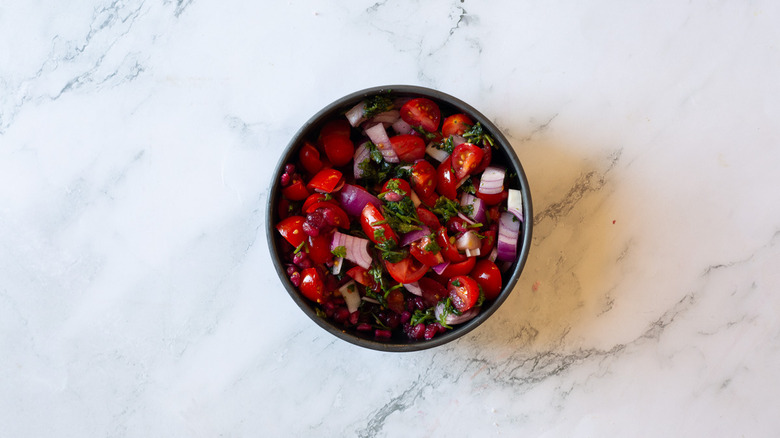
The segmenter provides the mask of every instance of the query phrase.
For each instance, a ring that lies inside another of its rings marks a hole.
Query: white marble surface
[[[177,436],[450,436],[648,436],[778,436],[780,425],[775,396],[780,386],[780,144],[780,7],[777,2],[544,2],[467,0],[315,2],[84,0],[74,2],[0,1],[0,436]],[[492,319],[454,344],[413,354],[391,354],[363,350],[332,337],[301,314],[274,276],[264,234],[264,210],[271,170],[288,140],[301,124],[329,101],[360,88],[391,83],[416,84],[440,89],[471,103],[503,128],[525,166],[534,196],[536,226],[529,263],[513,294]]]

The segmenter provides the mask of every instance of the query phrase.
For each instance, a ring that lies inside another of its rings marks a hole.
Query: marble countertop
[[[471,436],[778,436],[780,428],[774,397],[780,385],[780,171],[780,7],[777,2],[476,2],[472,0],[315,2],[86,0],[79,2],[4,2],[0,7],[0,390],[0,427],[3,436],[319,436]],[[361,349],[329,335],[301,313],[277,280],[266,244],[264,217],[272,168],[292,135],[316,111],[338,97],[369,86],[401,83],[433,87],[469,102],[501,127],[524,164],[534,198],[534,236],[527,267],[510,297],[492,318],[459,341],[418,353],[392,354]]]

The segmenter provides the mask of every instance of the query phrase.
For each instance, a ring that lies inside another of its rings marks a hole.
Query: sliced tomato
[[[368,238],[373,242],[377,244],[381,243],[388,239],[393,239],[396,243],[399,241],[398,237],[391,227],[385,221],[385,219],[381,212],[372,204],[368,202],[361,213],[361,227]]]
[[[457,185],[458,181],[452,169],[452,157],[450,156],[439,165],[437,171],[437,180],[436,191],[441,195],[453,200],[457,198]]]
[[[420,198],[420,199],[432,197],[436,189],[436,170],[430,162],[424,160],[420,160],[412,167],[411,182],[411,187]]]
[[[314,193],[307,197],[302,207],[302,211],[309,213],[309,208],[312,204],[320,202],[327,202],[332,204],[337,205],[337,201],[333,198],[327,199],[329,197],[324,194],[320,193]]]
[[[323,163],[320,157],[320,151],[313,145],[307,141],[305,142],[299,153],[299,160],[306,171],[310,174],[315,174],[323,168]]]
[[[446,227],[441,227],[436,234],[436,240],[440,247],[443,255],[446,260],[452,263],[456,263],[461,262],[467,259],[465,255],[460,253],[454,245],[454,239],[451,241],[447,233]]]
[[[306,199],[310,194],[310,193],[306,186],[300,178],[294,178],[292,183],[288,186],[282,189],[283,196],[290,200],[295,201],[300,201]]]
[[[396,153],[401,162],[407,163],[411,163],[417,160],[424,158],[425,154],[425,141],[419,136],[404,134],[406,135],[399,135],[389,138],[390,142],[393,149]]]
[[[435,306],[438,302],[447,297],[448,292],[446,287],[435,280],[427,277],[424,277],[418,280],[418,284],[422,292],[422,296],[423,300],[428,307]]]
[[[489,145],[487,145],[481,148],[483,153],[481,162],[477,166],[473,171],[472,174],[475,175],[482,173],[491,163],[492,159],[492,147]]]
[[[482,287],[486,299],[493,300],[497,298],[501,291],[502,287],[502,277],[501,272],[495,263],[487,259],[483,259],[476,262],[475,266],[469,275]]]
[[[471,143],[463,143],[455,147],[451,155],[452,165],[455,175],[456,181],[459,181],[467,176],[472,174],[477,167],[481,163],[483,156],[483,150]]]
[[[389,187],[392,181],[403,194],[398,194],[402,196],[407,196],[411,193],[411,188],[410,183],[402,179],[398,178],[391,178],[383,184],[381,192],[386,192],[390,191]]]
[[[328,262],[333,259],[333,255],[331,252],[330,247],[333,235],[332,233],[323,233],[317,236],[308,236],[308,255],[312,262],[316,265]]]
[[[329,161],[335,166],[342,166],[352,161],[355,150],[354,144],[349,136],[330,135],[328,136],[322,137],[322,142],[325,153]]]
[[[455,308],[462,312],[469,310],[476,304],[479,298],[479,284],[473,279],[464,275],[459,275],[450,279],[448,286],[449,295]]]
[[[480,257],[487,257],[492,251],[496,243],[496,239],[497,231],[494,227],[485,231],[480,232],[485,237],[481,240],[480,253]]]
[[[401,107],[400,114],[402,119],[407,123],[413,126],[418,126],[428,132],[433,132],[437,131],[441,118],[441,113],[437,104],[429,99],[425,98],[416,98],[408,101]]]
[[[492,206],[498,205],[506,200],[508,196],[508,190],[503,190],[502,192],[495,194],[485,194],[481,192],[477,191],[476,196],[484,201],[487,205]]]
[[[432,239],[429,235],[424,237],[410,244],[410,252],[412,256],[425,265],[431,267],[438,265],[444,262],[444,258],[439,247],[433,248],[431,246],[439,246],[434,244],[436,239]]]
[[[358,283],[363,285],[369,287],[373,286],[374,282],[373,278],[369,275],[367,269],[360,266],[355,266],[347,271],[346,274],[353,279]]]
[[[282,220],[276,224],[276,229],[282,236],[286,240],[294,247],[298,247],[305,239],[306,235],[303,230],[303,223],[305,222],[305,218],[301,216],[291,216]]]
[[[348,216],[344,210],[339,206],[327,201],[321,201],[310,205],[308,209],[304,210],[307,214],[319,209],[329,210],[326,214],[331,220],[327,220],[330,224],[343,229],[349,229],[350,225],[350,221]]]
[[[390,291],[385,299],[387,304],[387,307],[397,313],[402,314],[406,309],[404,296],[403,292],[399,289],[395,289]]]
[[[466,114],[454,114],[445,119],[442,125],[442,135],[446,138],[452,135],[461,135],[471,127],[474,123]]]
[[[438,219],[436,215],[425,207],[420,206],[416,208],[416,212],[421,222],[429,228],[432,232],[436,232],[441,226]]]
[[[306,187],[311,191],[315,190],[322,193],[330,193],[336,189],[343,180],[343,176],[341,172],[335,169],[330,168],[320,170],[309,182]]]
[[[471,272],[476,262],[476,257],[468,257],[465,261],[454,263],[450,263],[444,270],[441,275],[442,277],[447,278],[451,278],[458,275],[465,275]]]
[[[392,263],[386,260],[384,262],[386,268],[391,277],[400,283],[405,284],[416,282],[425,275],[429,268],[412,257],[407,257],[396,263]]]
[[[318,303],[322,302],[325,296],[325,291],[323,275],[316,266],[311,268],[308,268],[301,271],[302,280],[298,290],[307,298]]]

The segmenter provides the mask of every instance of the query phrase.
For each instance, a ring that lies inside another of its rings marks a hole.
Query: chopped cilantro
[[[365,118],[369,118],[375,115],[392,109],[393,107],[393,103],[391,99],[385,96],[377,95],[367,98],[364,102],[364,106],[363,115]]]
[[[456,287],[460,287],[461,285],[460,281],[456,279],[457,280],[452,281],[452,285]]]
[[[305,250],[307,245],[306,239],[297,246],[293,253],[293,254],[297,254],[303,250]]]
[[[474,195],[476,194],[476,189],[472,180],[472,178],[468,178],[461,186],[461,190],[462,189],[466,192],[471,194]]]
[[[490,135],[485,132],[483,128],[478,121],[476,124],[472,126],[465,132],[461,135],[466,139],[467,142],[479,145],[481,145],[485,143],[497,148],[493,139]]]
[[[409,322],[411,326],[415,326],[415,325],[435,320],[433,308],[429,308],[424,311],[417,309],[412,316]]]
[[[432,233],[429,237],[430,239],[429,243],[426,244],[423,249],[431,253],[435,254],[441,251],[441,248],[436,241],[436,235]]]
[[[448,136],[445,140],[438,145],[438,149],[440,149],[447,152],[447,153],[452,154],[454,147],[453,141],[451,136]]]
[[[428,141],[430,141],[436,138],[438,134],[436,133],[432,133],[425,130],[420,126],[413,126],[413,129],[416,131],[421,135]]]
[[[334,256],[339,257],[346,257],[346,247],[344,246],[338,246],[331,251],[331,252]]]
[[[397,244],[395,240],[391,239],[386,239],[380,243],[376,244],[375,246],[380,253],[382,259],[386,260],[392,263],[396,263],[399,262],[408,256],[407,251],[397,249]]]
[[[443,196],[440,196],[435,203],[432,212],[439,216],[443,218],[443,222],[447,222],[451,218],[457,216],[460,211],[460,206],[458,202],[449,199]]]
[[[397,202],[385,201],[384,207],[385,219],[392,229],[400,233],[407,233],[411,231],[422,229],[419,225],[420,221],[417,215],[415,206],[410,197],[405,197]]]

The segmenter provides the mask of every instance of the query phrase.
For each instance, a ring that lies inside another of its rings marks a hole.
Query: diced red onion
[[[413,191],[411,191],[410,196],[411,199],[415,208],[419,207],[421,203],[421,202],[417,194]]]
[[[374,205],[375,207],[380,208],[382,204],[380,200],[373,195],[358,185],[345,184],[341,190],[337,195],[339,201],[345,212],[350,215],[356,217],[360,215],[366,204],[370,203]]]
[[[417,281],[412,283],[404,284],[404,288],[411,293],[418,296],[422,296],[422,290]]]
[[[397,134],[401,135],[405,134],[409,134],[413,132],[412,126],[407,123],[402,119],[398,118],[392,125],[392,127]]]
[[[362,297],[362,300],[366,302],[369,302],[375,304],[380,304],[378,300],[368,297]]]
[[[508,189],[507,207],[507,211],[515,216],[519,221],[523,222],[523,214],[522,193],[520,190],[512,189]]]
[[[475,222],[484,224],[486,219],[486,213],[483,201],[475,196],[468,193],[464,192],[461,198],[461,206],[467,207],[468,205],[472,206],[472,212],[470,216]]]
[[[481,250],[480,248],[477,248],[473,249],[467,249],[466,248],[465,253],[467,257],[476,257],[480,255],[481,254]]]
[[[497,259],[503,261],[514,261],[517,256],[517,245],[519,237],[520,223],[511,213],[505,212],[501,214],[499,221],[497,241]]]
[[[497,258],[498,253],[498,249],[495,245],[488,256],[488,260],[495,262]]]
[[[366,160],[370,159],[370,152],[367,146],[368,142],[364,142],[357,147],[354,155],[353,172],[355,178],[358,179],[362,178],[363,172],[359,165]]]
[[[481,244],[481,240],[476,232],[471,230],[465,232],[456,240],[455,245],[458,250],[472,250],[480,248]]]
[[[453,146],[456,147],[461,144],[466,142],[466,140],[464,137],[457,135],[451,135]]]
[[[416,230],[409,232],[405,234],[401,237],[401,246],[407,246],[412,243],[423,238],[428,235],[430,235],[430,231],[427,226],[423,225],[420,230]]]
[[[365,101],[361,101],[356,105],[344,114],[352,127],[356,127],[365,120],[364,115]]]
[[[400,117],[400,112],[397,110],[391,110],[379,113],[369,119],[370,122],[381,123],[386,124],[386,126],[390,126],[397,121]]]
[[[437,161],[442,162],[447,159],[451,155],[447,151],[437,148],[433,142],[426,147],[426,153]]]
[[[432,267],[433,270],[439,275],[441,275],[450,263],[451,262],[445,262],[438,265]]]
[[[357,311],[360,305],[361,299],[360,295],[357,289],[355,281],[351,280],[345,284],[338,289],[344,299],[347,306],[348,311],[351,313]]]
[[[444,320],[446,324],[451,325],[460,324],[468,321],[474,318],[480,311],[480,307],[472,307],[472,308],[464,312],[460,315],[453,314],[451,313],[446,315]],[[435,306],[434,314],[436,319],[440,321],[444,311],[444,303],[440,303]]]
[[[330,272],[334,275],[338,275],[341,271],[341,269],[343,265],[344,258],[342,257],[335,257],[333,266]]]
[[[368,250],[368,240],[335,231],[333,237],[330,249],[333,250],[340,246],[345,247],[346,251],[345,258],[366,269],[370,268],[372,260]]]
[[[389,163],[396,163],[400,161],[392,146],[385,130],[384,126],[380,123],[373,126],[365,130],[366,134],[381,152],[385,161]]]
[[[491,166],[488,166],[482,174],[478,191],[484,194],[497,194],[503,191],[503,184],[506,171],[505,169]]]

